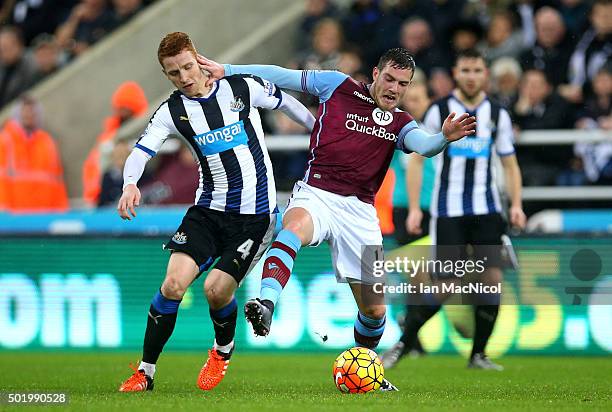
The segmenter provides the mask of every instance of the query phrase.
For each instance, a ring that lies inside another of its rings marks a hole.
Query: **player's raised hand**
[[[125,187],[122,195],[119,201],[117,209],[119,214],[122,219],[127,220],[131,220],[130,213],[133,217],[137,217],[136,216],[135,208],[139,206],[141,195],[139,190],[136,185],[130,184]]]
[[[200,54],[197,54],[196,60],[202,69],[207,71],[210,75],[208,80],[206,82],[207,87],[212,85],[215,81],[220,79],[224,77],[225,73],[224,66],[214,61],[207,58]]]
[[[456,113],[452,111],[445,120],[442,127],[442,131],[447,141],[452,142],[467,136],[475,134],[476,130],[476,118],[466,113],[462,114],[455,118]]]

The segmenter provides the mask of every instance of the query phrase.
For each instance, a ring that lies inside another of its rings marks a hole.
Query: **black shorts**
[[[506,222],[498,212],[493,214],[452,217],[437,217],[434,222],[435,228],[436,259],[465,259],[468,255],[478,260],[486,257],[487,267],[505,267],[502,243],[502,236],[506,230]]]
[[[182,252],[193,258],[200,269],[200,273],[209,269],[217,258],[220,258],[214,267],[229,274],[239,283],[259,260],[271,242],[276,221],[276,215],[250,215],[232,214],[192,205],[188,210],[175,234],[164,247],[174,252]]]

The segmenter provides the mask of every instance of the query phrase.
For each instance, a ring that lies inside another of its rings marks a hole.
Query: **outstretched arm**
[[[475,133],[476,123],[475,117],[471,117],[466,113],[455,118],[456,113],[453,112],[446,118],[442,127],[442,132],[432,135],[426,133],[420,129],[415,120],[404,126],[400,132],[398,140],[398,147],[405,152],[416,152],[427,157],[431,157],[441,152],[445,148],[448,143],[458,140],[464,137]]]
[[[210,76],[207,84],[211,84],[216,80],[236,74],[251,74],[271,81],[280,87],[308,93],[319,97],[321,101],[327,100],[333,92],[342,82],[348,78],[346,74],[336,71],[322,70],[324,71],[302,70],[294,70],[272,65],[240,65],[220,64],[203,56],[198,55],[197,60],[201,68],[209,72]]]
[[[267,79],[280,86],[278,87],[299,91],[306,91],[302,83],[302,70],[293,70],[273,65],[239,65],[223,64],[224,76],[230,76],[236,74],[250,74]]]

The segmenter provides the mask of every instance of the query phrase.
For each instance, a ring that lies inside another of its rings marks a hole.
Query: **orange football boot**
[[[129,378],[120,386],[119,391],[122,392],[137,392],[142,391],[153,390],[153,378],[147,376],[143,370],[139,370],[134,366],[130,363],[130,368],[134,369],[134,374]]]
[[[219,354],[216,349],[208,350],[208,358],[201,370],[199,374],[197,383],[199,388],[203,390],[211,390],[218,385],[225,376],[230,360],[225,358]]]

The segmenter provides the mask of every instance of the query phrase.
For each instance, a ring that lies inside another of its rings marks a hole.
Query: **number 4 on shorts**
[[[243,255],[241,255],[242,260],[244,260],[249,256],[250,252],[251,249],[254,243],[252,239],[248,239],[238,247],[237,250],[239,252]]]

